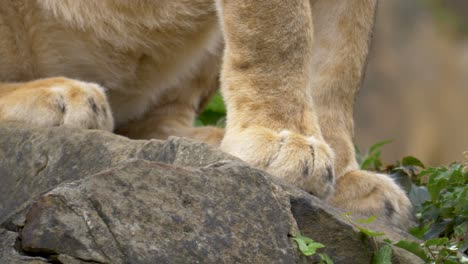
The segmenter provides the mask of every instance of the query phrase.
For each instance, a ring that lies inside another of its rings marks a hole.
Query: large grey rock
[[[166,141],[153,140],[147,141],[130,140],[107,132],[92,130],[86,131],[63,128],[55,128],[45,129],[28,127],[24,125],[15,123],[0,125],[0,176],[1,180],[0,189],[0,224],[19,209],[27,207],[33,197],[56,186],[60,183],[80,179],[117,165],[132,159],[142,159],[184,166],[196,167],[203,166],[222,160],[238,160],[224,153],[211,151],[207,145],[177,138]]]
[[[375,245],[366,239],[349,223],[343,219],[343,212],[294,187],[272,178],[264,172],[250,167],[243,162],[206,145],[183,139],[174,138],[167,141],[135,141],[100,131],[81,131],[62,128],[43,129],[31,128],[15,124],[0,127],[0,224],[5,230],[0,230],[0,263],[238,263],[302,263],[316,261],[300,255],[291,236],[299,231],[326,245],[323,250],[337,263],[371,263]],[[399,229],[377,221],[370,228],[383,231],[393,240],[398,240],[408,235]],[[407,252],[394,250],[394,263],[418,263],[417,259]]]
[[[107,263],[221,263],[297,263],[298,255],[287,234],[294,228],[288,210],[284,210],[284,205],[269,182],[268,177],[261,172],[249,168],[229,164],[214,168],[188,169],[159,163],[137,160],[82,180],[62,185],[47,193],[35,202],[26,216],[26,224],[21,233],[23,250],[31,252],[39,252],[46,247],[52,253],[65,254],[83,260]]]

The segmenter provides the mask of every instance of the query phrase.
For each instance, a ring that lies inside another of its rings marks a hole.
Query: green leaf
[[[406,250],[414,254],[422,259],[427,262],[429,261],[429,259],[423,247],[418,243],[406,240],[402,240],[398,242],[393,245]]]
[[[447,237],[442,237],[444,238],[436,238],[427,240],[425,243],[426,246],[439,246],[447,244],[449,240]]]
[[[365,223],[365,224],[374,222],[377,218],[376,216],[372,216],[366,219],[358,219],[357,222],[361,223]]]
[[[443,264],[453,264],[468,263],[466,262],[459,262],[455,260],[453,260],[448,259],[444,261]]]
[[[334,264],[334,263],[328,255],[324,253],[319,253],[319,255],[321,259],[320,263],[330,264]]]
[[[201,115],[199,115],[197,119],[203,124],[206,125],[217,125],[220,120],[226,117],[225,116],[225,115],[221,113],[215,112],[209,110],[205,110]]]
[[[299,233],[298,232],[294,238],[293,236],[293,240],[298,244],[299,249],[302,253],[302,254],[306,256],[310,256],[315,254],[317,249],[325,247],[322,243],[315,242],[310,238],[303,236]]]
[[[306,243],[302,240],[294,238],[293,238],[297,243],[300,251],[304,254],[304,255],[309,256],[307,253],[307,248],[308,250]]]
[[[393,141],[391,140],[386,140],[377,143],[370,147],[365,156],[360,155],[360,168],[363,170],[379,170],[382,165],[380,158],[381,151],[380,150],[384,145],[388,144]]]
[[[294,239],[297,243],[299,247],[299,249],[304,255],[308,256],[306,252],[307,252],[307,245],[303,240],[299,240],[294,238]]]
[[[385,233],[377,232],[370,230],[356,224],[350,217],[351,213],[348,212],[344,214],[345,219],[355,227],[362,233],[370,237],[373,237],[385,235]],[[371,219],[374,217],[372,217],[368,218],[370,219],[366,219],[363,221],[372,221],[376,219]]]
[[[385,145],[389,144],[393,142],[393,140],[383,140],[385,141],[381,141],[374,144],[374,145],[370,147],[368,152],[371,153],[372,153],[376,150],[381,148]]]
[[[375,237],[385,235],[385,233],[380,232],[376,232],[365,228],[360,226],[356,226],[361,232],[371,237]]]
[[[417,226],[409,229],[409,233],[416,237],[417,238],[422,240],[424,236],[424,235],[429,229],[431,225],[431,223],[430,223],[421,227]]]
[[[448,182],[447,177],[448,179],[448,174],[449,173],[445,172],[440,173],[436,172],[429,177],[429,181],[427,185],[428,191],[431,197],[431,200],[434,201],[438,200],[442,190],[446,187]]]
[[[226,110],[224,102],[222,97],[219,91],[211,98],[211,99],[207,106],[206,106],[205,110],[217,113],[224,115],[226,114]]]
[[[218,91],[211,99],[205,108],[205,109],[197,118],[195,122],[195,126],[211,125],[219,127],[225,127],[226,108],[221,95]]]
[[[424,168],[424,164],[418,159],[414,157],[410,156],[409,156],[402,158],[402,165],[405,166],[414,166],[422,168]]]
[[[299,240],[294,238],[294,239],[298,244],[300,251],[306,256],[310,256],[315,254],[317,249],[325,247],[323,244],[314,242],[312,243],[306,244],[303,240]]]
[[[303,253],[307,256],[313,255],[315,254],[317,249],[326,247],[324,245],[320,243],[315,242],[313,243],[307,244],[307,250],[304,252]]]
[[[374,170],[379,169],[379,168],[381,165],[380,156],[381,152],[380,151],[376,151],[378,152],[372,153],[373,154],[366,156],[361,165],[361,169],[364,170]]]
[[[390,246],[388,245],[383,245],[374,255],[372,262],[372,264],[392,264],[391,257],[392,259],[392,250]]]
[[[294,238],[300,240],[304,241],[306,244],[315,242],[313,241],[314,240],[310,238],[302,235],[299,233],[298,232]]]

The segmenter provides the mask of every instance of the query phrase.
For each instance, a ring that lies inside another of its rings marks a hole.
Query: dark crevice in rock
[[[61,264],[63,263],[59,261],[55,258],[57,255],[56,253],[50,250],[46,249],[35,249],[30,251],[26,251],[23,249],[21,236],[18,236],[16,240],[14,245],[14,249],[19,255],[29,257],[37,257],[45,259],[48,263],[53,264]]]
[[[60,260],[60,256],[63,256],[52,250],[48,249],[34,248],[35,249],[24,250],[21,244],[21,239],[19,236],[15,242],[15,246],[14,248],[18,253],[20,255],[30,257],[37,257],[45,259],[48,263],[53,264],[62,264],[64,263]],[[108,264],[106,263],[92,260],[75,257],[68,256],[68,258],[78,260],[81,262],[99,264]]]
[[[88,260],[85,260],[80,258],[76,258],[76,259],[86,263],[99,264],[108,264],[106,263],[100,262]]]
[[[78,260],[79,262],[95,264],[109,264],[107,263],[96,261],[74,257],[67,256],[67,260],[68,259]],[[65,255],[55,255],[57,256],[52,256],[59,262],[54,262],[62,264],[63,262],[59,259]]]
[[[63,264],[62,262],[57,259],[58,255],[49,253],[39,252],[28,252],[24,254],[22,254],[22,255],[30,257],[39,257],[47,260],[48,263],[53,264]]]
[[[5,229],[5,230],[17,233],[21,232],[20,231],[21,227],[19,227],[15,225],[9,221],[7,221],[3,223],[0,226],[0,228]]]
[[[28,255],[23,251],[22,246],[21,239],[20,235],[18,235],[15,241],[14,248],[14,250],[18,252],[21,255]]]
[[[223,160],[216,162],[208,165],[202,168],[208,168],[206,169],[215,168],[220,168],[224,166],[232,164],[234,162],[231,160]]]
[[[21,235],[22,227],[16,227],[15,230],[9,230],[18,234],[15,241],[14,248],[15,251],[19,253],[18,254],[26,256],[30,256],[23,250],[22,244],[22,240]]]
[[[20,238],[19,236],[15,242],[15,250],[21,255],[31,257],[38,257],[46,259],[49,263],[54,264],[61,264],[61,262],[56,259],[57,253],[49,249],[33,249],[26,251],[22,246],[21,236]]]

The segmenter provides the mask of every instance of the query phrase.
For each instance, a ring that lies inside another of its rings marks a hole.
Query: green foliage
[[[380,149],[387,141],[376,143],[364,157],[357,155],[362,168],[370,169],[387,174],[400,184],[407,193],[415,209],[419,224],[408,231],[413,235],[425,242],[421,243],[405,240],[394,243],[387,239],[385,241],[389,244],[406,250],[413,253],[428,263],[468,263],[467,253],[468,247],[468,164],[454,163],[447,167],[426,168],[422,162],[411,156],[406,157],[392,165],[384,167],[380,157]],[[361,232],[372,238],[374,234],[362,229],[358,227]],[[384,252],[380,253],[381,247],[373,258],[377,261]],[[362,223],[367,221],[357,220]]]
[[[384,245],[375,253],[372,262],[374,264],[391,264],[392,250],[390,246],[386,245]]]
[[[394,167],[389,171],[393,172],[398,171],[402,175],[413,179],[417,184],[412,183],[409,190],[409,196],[415,208],[416,208],[419,225],[410,229],[409,232],[419,239],[425,240],[425,242],[420,244],[401,241],[394,245],[405,249],[417,255],[427,262],[434,263],[462,263],[462,259],[466,256],[468,245],[468,173],[464,168],[465,166],[459,163],[455,163],[447,167],[428,168],[418,172],[414,167],[403,170],[399,167]],[[419,162],[408,164],[411,166],[418,164],[417,166],[423,168],[422,164]]]
[[[327,254],[323,253],[319,253],[319,256],[321,260],[320,260],[319,264],[333,264],[333,262],[329,256]]]
[[[376,250],[373,257],[372,264],[386,264],[391,263],[392,251],[391,245],[398,247],[412,253],[420,258],[427,263],[441,264],[446,263],[448,264],[453,263],[468,263],[467,260],[459,250],[457,242],[451,242],[449,238],[445,237],[429,239],[421,243],[408,240],[401,240],[395,243],[387,238],[383,240],[386,244],[379,246],[375,238],[378,236],[384,236],[384,233],[374,231],[357,224],[356,222],[363,223],[371,223],[377,218],[373,216],[367,219],[363,219],[354,221],[350,218],[350,214],[346,213],[344,217],[366,237],[372,241]]]
[[[360,232],[369,237],[375,237],[384,235],[384,233],[378,232],[373,231],[362,226],[363,225],[359,225],[355,222],[364,223],[371,223],[376,220],[376,216],[372,216],[367,219],[361,219],[356,221],[356,222],[352,220],[350,216],[352,214],[350,213],[349,212],[344,214],[345,219],[351,224],[359,230]]]
[[[386,140],[384,141],[378,142],[369,148],[369,150],[364,154],[361,153],[357,147],[356,150],[356,156],[361,169],[364,170],[380,170],[382,163],[380,158],[381,152],[381,148],[386,145],[392,142],[392,140]]]
[[[308,237],[304,236],[299,232],[293,237],[293,239],[298,245],[299,249],[303,255],[308,256],[312,256],[316,254],[317,249],[323,248],[325,247],[323,244],[316,242],[312,239]],[[324,253],[317,254],[321,259],[320,263],[333,264],[333,262],[328,255]]]
[[[389,240],[387,240],[387,243],[393,244],[393,245],[406,250],[414,254],[422,259],[426,262],[429,262],[429,258],[426,253],[423,247],[422,248],[422,244],[413,241],[403,240],[402,240],[396,243],[393,243]]]
[[[418,236],[426,240],[426,247],[429,252],[433,246],[436,246],[436,254],[438,258],[442,257],[448,260],[453,260],[457,255],[457,251],[461,254],[466,254],[468,247],[468,172],[463,164],[455,163],[447,167],[430,168],[423,171],[419,174],[419,182],[427,187],[430,197],[427,201],[423,202],[421,209],[418,215],[420,227],[412,230],[413,234]]]
[[[202,126],[211,125],[220,127],[224,127],[225,125],[226,110],[224,102],[221,95],[219,90],[211,99],[207,106],[206,106],[204,111],[199,115],[195,121],[195,126]]]
[[[414,254],[419,257],[427,263],[441,264],[462,263],[468,263],[468,259],[462,255],[463,254],[458,251],[459,249],[456,242],[450,242],[449,238],[445,237],[440,238],[436,238],[427,240],[422,243],[418,243],[413,241],[404,240],[394,243],[387,239],[386,242],[395,246],[406,250]]]
[[[304,236],[303,236],[299,233],[298,232],[294,238],[293,236],[293,240],[296,241],[301,252],[306,256],[311,256],[315,254],[317,249],[325,247],[323,244],[315,242],[311,238]]]

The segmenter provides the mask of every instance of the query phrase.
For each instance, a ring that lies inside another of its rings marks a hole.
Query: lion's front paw
[[[394,224],[407,227],[411,225],[414,220],[411,203],[405,193],[389,176],[366,171],[357,170],[348,173],[344,175],[337,180],[337,184],[335,196],[331,199],[331,203],[338,207],[354,212],[360,213],[369,216],[374,215],[388,220]]]
[[[254,127],[245,129],[237,133],[228,130],[221,144],[221,149],[246,161],[257,168],[263,169],[275,176],[283,179],[321,198],[326,198],[334,192],[335,178],[333,166],[333,151],[325,142],[314,137],[308,137],[288,131],[282,131],[278,133],[263,127]]]
[[[78,81],[65,78],[49,78],[21,84],[15,84],[17,87],[1,99],[1,119],[8,121],[19,121],[44,126],[58,126],[63,125],[81,128],[111,130],[113,129],[113,119],[110,107],[107,101],[103,88],[96,84]]]

